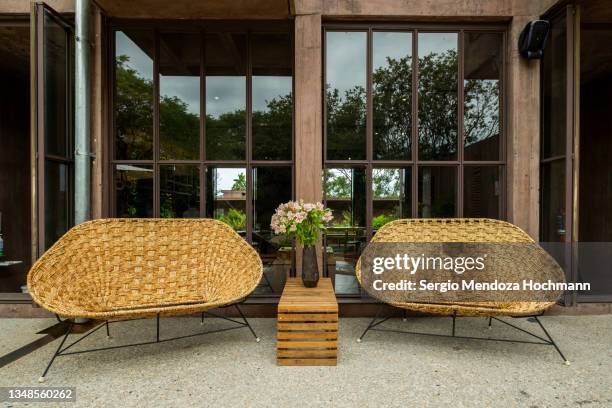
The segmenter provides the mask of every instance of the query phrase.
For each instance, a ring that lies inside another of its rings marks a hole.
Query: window
[[[324,36],[325,75],[324,184],[326,204],[334,211],[334,219],[326,237],[326,270],[334,280],[337,294],[358,295],[360,291],[354,276],[354,266],[365,244],[382,225],[395,219],[417,217],[504,217],[503,190],[505,165],[503,131],[504,28],[477,26],[451,28],[406,26],[330,24],[326,26]]]
[[[279,295],[294,261],[292,243],[274,236],[269,225],[272,214],[278,205],[293,198],[293,54],[291,31],[288,26],[258,25],[263,29],[225,24],[211,24],[204,27],[159,28],[145,25],[137,28],[116,28],[114,32],[114,128],[111,166],[113,174],[112,214],[119,217],[215,218],[231,226],[260,252],[264,261],[264,277],[256,293]]]

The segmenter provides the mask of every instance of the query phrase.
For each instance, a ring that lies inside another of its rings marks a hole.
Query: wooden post
[[[295,17],[295,135],[295,183],[296,199],[303,199],[309,202],[321,201],[323,197],[322,186],[322,147],[323,143],[322,130],[322,47],[321,14],[308,14]],[[298,274],[301,273],[301,251],[297,250],[296,262]],[[323,271],[322,255],[319,247],[318,252],[319,268]]]

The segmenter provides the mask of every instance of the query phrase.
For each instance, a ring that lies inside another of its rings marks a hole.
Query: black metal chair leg
[[[238,305],[239,304],[235,304],[235,306],[241,317],[244,320],[245,324],[249,329],[255,338],[256,340],[256,342],[260,342],[260,339],[256,334],[254,330],[250,324],[249,323],[245,316]]]
[[[540,321],[537,316],[534,316],[534,319],[538,324],[542,330],[549,340],[550,344],[554,346],[556,350],[564,361],[565,366],[566,365],[570,365],[570,361],[566,358],[556,343]]]
[[[39,380],[41,383],[45,381],[45,377],[49,370],[55,359],[60,353],[71,331],[74,324],[72,321],[69,324],[65,334],[57,349],[48,364]]]
[[[492,327],[492,322],[493,318],[490,316],[488,320],[488,329],[490,330]]]
[[[110,339],[111,338],[110,333],[109,324],[108,319],[105,323],[106,329],[106,334],[108,339]]]
[[[381,312],[384,306],[381,304],[378,309],[374,317],[361,335],[357,340],[358,343],[362,341],[363,338],[371,328],[375,326],[374,322],[378,319]]]
[[[454,312],[452,318],[452,337],[455,337],[456,327],[456,312]]]
[[[156,342],[160,342],[160,317],[159,312],[156,317]]]

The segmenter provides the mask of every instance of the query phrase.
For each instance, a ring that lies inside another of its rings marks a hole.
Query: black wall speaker
[[[535,20],[528,23],[520,34],[518,48],[519,46],[519,51],[522,56],[528,59],[542,59],[550,27],[549,22],[544,20]]]

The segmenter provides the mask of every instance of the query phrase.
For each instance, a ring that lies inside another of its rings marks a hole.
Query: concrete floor
[[[283,407],[308,406],[359,407],[379,406],[454,407],[612,407],[612,315],[597,316],[552,316],[541,319],[573,364],[566,366],[551,346],[468,340],[372,332],[359,344],[355,341],[369,319],[341,319],[339,361],[337,367],[279,367],[275,365],[275,328],[273,319],[251,319],[252,323],[262,340],[257,344],[246,329],[140,347],[60,357],[49,372],[45,386],[76,386],[78,407],[207,406],[230,407]],[[39,386],[37,380],[58,343],[56,341],[0,369],[0,386]],[[17,346],[13,340],[17,331],[21,342],[25,332],[34,333],[42,325],[39,319],[1,319],[0,338],[3,350]],[[154,337],[154,320],[121,323],[111,327],[114,344]],[[458,319],[457,334],[465,335],[523,336],[496,322],[491,332],[486,329],[486,319]],[[404,323],[397,319],[386,326],[442,332],[449,329],[449,318],[413,318]],[[162,336],[182,334],[201,329],[198,319],[188,318],[162,319]],[[109,345],[102,329],[74,348]],[[206,328],[221,327],[227,323],[210,319],[204,324]],[[520,322],[520,326],[536,331],[536,323]]]

